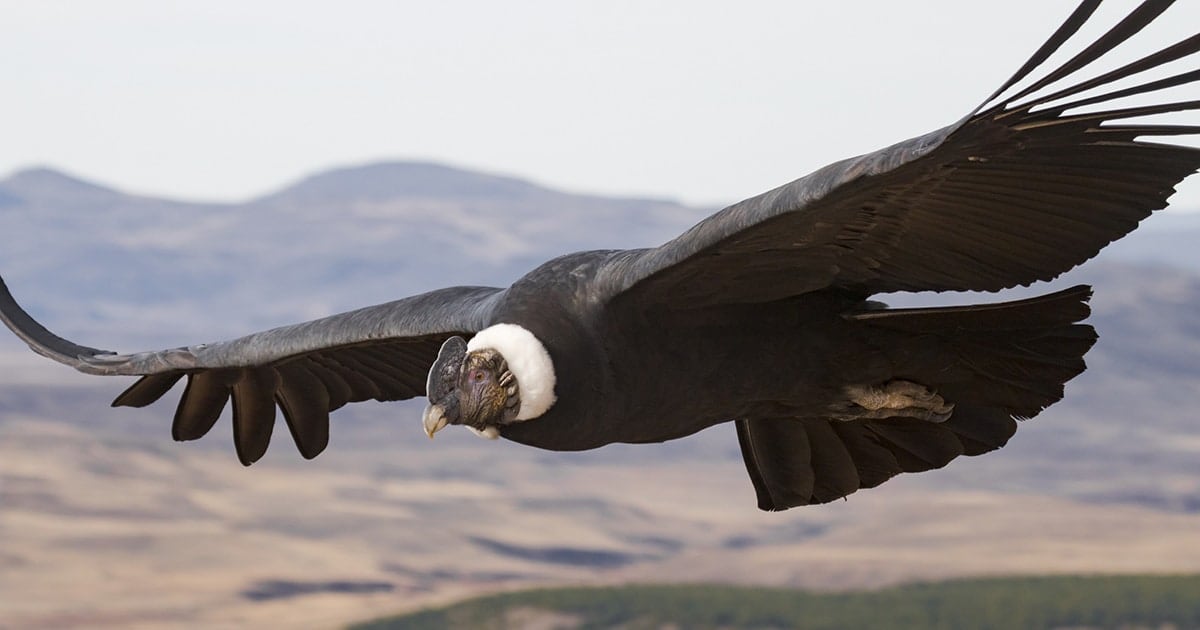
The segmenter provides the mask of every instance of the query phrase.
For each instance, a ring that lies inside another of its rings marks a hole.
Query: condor
[[[832,164],[802,178],[724,209],[656,249],[576,252],[547,262],[506,288],[455,287],[218,343],[123,355],[74,344],[52,334],[21,309],[0,281],[0,316],[36,352],[91,374],[141,376],[113,405],[141,407],[160,399],[180,380],[187,381],[171,429],[176,440],[195,440],[210,430],[230,398],[237,455],[247,466],[265,454],[279,408],[303,457],[312,458],[327,446],[330,412],[352,401],[430,398],[421,423],[429,436],[451,425],[545,449],[572,450],[677,439],[720,423],[733,422],[760,509],[773,510],[831,501],[903,473],[926,470],[1004,446],[1021,419],[1032,417],[1062,397],[1064,383],[1086,369],[1082,358],[1097,338],[1087,318],[1088,286],[1022,301],[946,308],[890,309],[870,296],[897,291],[997,290],[1049,280],[1085,261],[1167,203],[1174,186],[1200,168],[1200,150],[1163,141],[1164,137],[1200,134],[1200,125],[1154,124],[1155,115],[1200,110],[1200,101],[1168,101],[1159,91],[1196,82],[1200,71],[1144,74],[1200,51],[1198,34],[1136,61],[1097,68],[1097,62],[1161,15],[1172,2],[1147,1],[1077,54],[1050,71],[1041,68],[1092,16],[1100,2],[1086,0],[1010,80],[959,122],[873,153]],[[1114,101],[1132,96],[1150,104],[1120,105]]]

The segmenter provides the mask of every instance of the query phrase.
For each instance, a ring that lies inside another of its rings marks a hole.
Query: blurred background
[[[0,2],[0,65],[6,93],[0,104],[0,270],[16,297],[51,330],[86,345],[128,352],[217,340],[454,284],[504,284],[551,256],[581,249],[656,246],[727,203],[773,188],[828,163],[943,126],[966,114],[1005,80],[1072,10],[1074,2],[1012,1],[1002,6],[927,0],[901,3],[752,3],[512,2],[166,3]],[[1200,177],[1135,233],[1037,294],[1083,281],[1096,285],[1093,320],[1102,337],[1063,401],[1023,427],[1005,449],[853,495],[847,501],[771,515],[757,511],[731,425],[668,444],[559,455],[447,431],[430,443],[419,430],[420,403],[357,404],[334,414],[330,449],[312,462],[302,461],[282,431],[261,463],[244,469],[233,454],[227,417],[206,439],[181,445],[170,441],[171,404],[113,411],[108,404],[127,382],[84,376],[35,356],[14,337],[0,334],[0,627],[153,627],[178,623],[327,626],[496,591],[544,585],[644,582],[715,582],[837,590],[957,577],[1018,574],[1198,572],[1200,562],[1200,418],[1195,407],[1200,357]],[[1200,4],[1173,8],[1103,67],[1108,69],[1194,34]],[[1132,2],[1108,2],[1079,40],[1088,41],[1131,10]],[[884,296],[896,305],[967,299],[960,296]],[[1200,99],[1194,85],[1164,98]]]

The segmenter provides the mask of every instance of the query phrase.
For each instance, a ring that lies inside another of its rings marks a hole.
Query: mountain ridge
[[[278,325],[430,290],[448,284],[506,284],[549,257],[583,249],[655,245],[674,236],[705,212],[664,200],[614,199],[556,191],[518,178],[491,175],[425,162],[383,162],[323,171],[263,197],[236,204],[195,203],[131,195],[49,169],[25,170],[0,182],[0,194],[11,198],[0,214],[0,269],[15,294],[54,329],[88,335],[103,329],[152,330],[166,320],[185,334],[218,339],[246,329]]]
[[[173,196],[149,195],[132,192],[54,166],[38,165],[16,169],[0,180],[0,204],[6,194],[22,201],[25,195],[33,197],[46,193],[56,196],[72,193],[123,197],[169,203],[183,203],[202,206],[247,206],[278,203],[295,199],[306,201],[345,201],[349,199],[375,200],[409,196],[431,197],[455,196],[517,197],[542,194],[565,195],[614,201],[682,204],[674,197],[616,196],[570,192],[520,176],[477,170],[436,161],[388,159],[332,166],[303,174],[282,185],[245,199],[223,202],[195,201]]]
[[[414,161],[384,161],[332,168],[305,176],[275,192],[253,199],[249,203],[272,203],[297,199],[307,202],[322,201],[372,200],[376,201],[405,196],[424,197],[465,196],[482,196],[494,198],[516,198],[543,193],[557,192],[517,177],[496,175],[454,167],[434,162]]]

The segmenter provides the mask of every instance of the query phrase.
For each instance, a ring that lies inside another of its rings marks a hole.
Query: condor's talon
[[[942,397],[930,388],[914,382],[897,379],[886,383],[881,386],[851,385],[846,387],[845,391],[851,405],[843,409],[841,415],[847,419],[881,419],[891,417],[910,417],[937,423],[946,421],[953,413],[954,405],[945,401]]]

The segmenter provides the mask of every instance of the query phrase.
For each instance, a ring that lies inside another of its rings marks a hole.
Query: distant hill
[[[453,198],[458,199],[483,198],[490,201],[559,198],[565,195],[518,178],[474,172],[431,163],[415,162],[385,162],[333,169],[306,177],[280,191],[255,200],[260,204],[301,206],[317,204],[342,204],[359,201],[388,202],[403,198],[442,199]]]
[[[706,213],[667,200],[606,198],[565,193],[514,178],[488,175],[427,163],[384,163],[335,170],[310,176],[278,192],[240,204],[197,204],[129,195],[47,169],[21,171],[0,182],[0,270],[14,292],[53,328],[69,333],[146,344],[177,344],[220,338],[456,284],[505,284],[550,257],[583,249],[649,246],[665,241]]]

